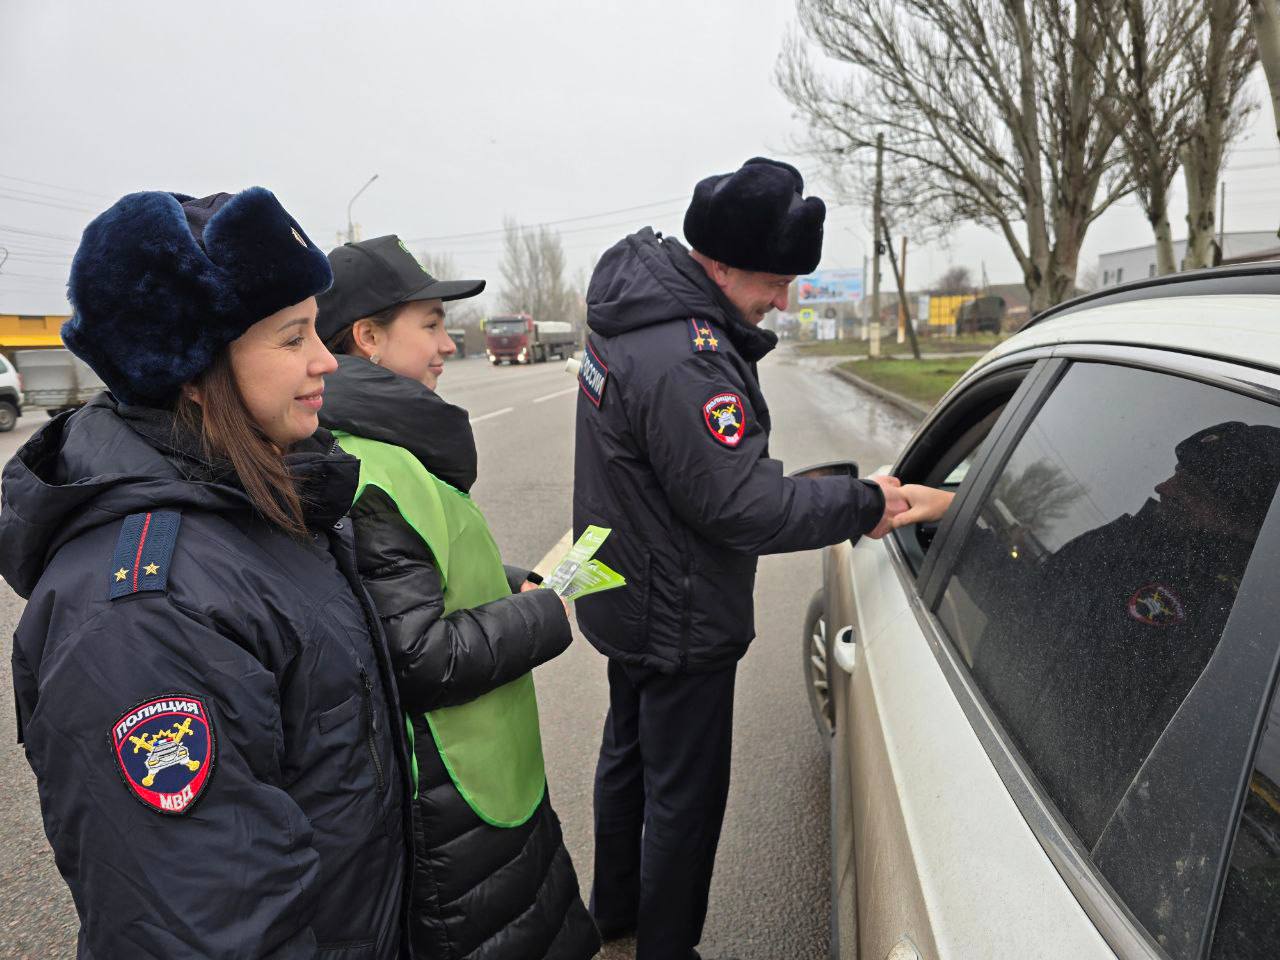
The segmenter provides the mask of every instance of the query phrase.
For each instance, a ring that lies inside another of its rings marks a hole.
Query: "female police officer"
[[[21,732],[38,784],[47,835],[80,914],[80,958],[392,958],[399,955],[406,867],[408,783],[398,706],[379,632],[355,580],[350,531],[342,519],[355,489],[359,465],[316,431],[324,378],[336,365],[315,333],[316,296],[331,283],[328,262],[269,191],[256,188],[202,199],[157,192],[127,195],[89,224],[73,262],[69,289],[75,312],[62,331],[66,344],[93,367],[111,390],[82,409],[49,422],[5,468],[0,573],[29,601],[14,638],[14,675]]]

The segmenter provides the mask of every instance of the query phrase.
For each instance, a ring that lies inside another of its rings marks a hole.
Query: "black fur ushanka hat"
[[[696,251],[738,269],[788,275],[808,274],[816,268],[821,258],[825,205],[819,197],[803,197],[804,182],[800,172],[790,165],[758,156],[747,161],[737,172],[707,177],[698,183],[682,224],[685,238]]]
[[[309,239],[270,191],[256,186],[233,195],[222,193],[199,199],[176,193],[142,192],[124,196],[87,225],[72,263],[68,290],[74,313],[61,329],[63,343],[97,373],[117,399],[130,404],[166,405],[176,397],[179,387],[207,369],[221,349],[261,319],[327,289],[332,279],[327,257]]]

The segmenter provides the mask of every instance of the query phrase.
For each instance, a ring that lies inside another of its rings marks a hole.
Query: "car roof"
[[[1036,316],[1017,333],[990,352],[977,366],[1022,350],[1065,343],[1100,343],[1164,349],[1215,357],[1280,371],[1280,263],[1260,263],[1175,274],[1112,287],[1060,304]]]

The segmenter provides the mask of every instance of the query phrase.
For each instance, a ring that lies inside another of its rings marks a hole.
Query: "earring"
[[[380,355],[375,353],[370,356],[370,361],[375,365],[380,365]]]

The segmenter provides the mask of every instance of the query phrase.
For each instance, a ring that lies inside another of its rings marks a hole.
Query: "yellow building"
[[[0,314],[0,349],[7,350],[35,347],[61,347],[60,328],[69,317],[65,315],[12,315]]]
[[[950,326],[954,332],[958,312],[961,306],[976,299],[976,295],[972,294],[962,295],[931,295],[929,299],[928,322],[929,327],[945,327]]]

